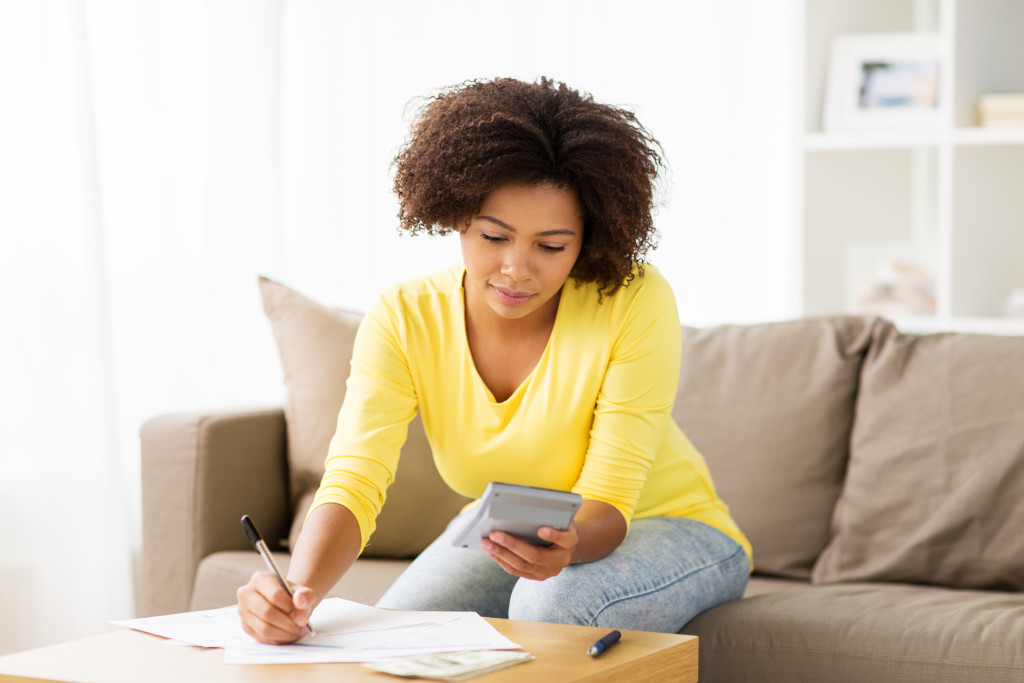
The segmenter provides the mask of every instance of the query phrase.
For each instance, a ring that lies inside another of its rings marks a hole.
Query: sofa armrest
[[[271,547],[287,536],[292,517],[289,502],[285,421],[283,409],[275,408],[184,413],[156,416],[141,426],[142,544],[141,571],[136,612],[142,616],[188,611],[197,565],[206,556],[216,551],[248,549],[248,542],[239,522],[241,515],[251,514]]]

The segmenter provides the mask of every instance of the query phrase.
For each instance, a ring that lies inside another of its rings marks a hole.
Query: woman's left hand
[[[500,567],[510,574],[523,578],[535,580],[544,580],[557,575],[566,566],[570,564],[579,539],[573,523],[567,531],[561,531],[545,526],[538,529],[538,535],[541,539],[552,542],[550,546],[537,546],[501,531],[493,531],[489,537],[481,540],[481,547]]]

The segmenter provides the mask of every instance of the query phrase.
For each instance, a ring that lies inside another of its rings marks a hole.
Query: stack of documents
[[[318,634],[292,644],[280,646],[260,644],[243,632],[236,607],[114,622],[118,625],[169,638],[175,643],[225,649],[225,663],[263,663],[374,662],[401,657],[419,656],[436,653],[519,649],[520,645],[503,636],[475,612],[436,612],[391,610],[372,607],[339,598],[327,598],[317,607],[311,620]]]

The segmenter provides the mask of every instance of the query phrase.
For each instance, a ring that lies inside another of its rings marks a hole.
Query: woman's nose
[[[530,267],[529,256],[525,249],[509,248],[504,255],[503,262],[501,268],[501,274],[506,276],[516,281],[521,281],[529,278],[530,272]]]

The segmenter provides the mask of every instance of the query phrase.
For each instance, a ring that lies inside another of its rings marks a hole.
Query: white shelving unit
[[[1024,128],[979,128],[976,108],[979,95],[992,92],[1024,92],[1024,0],[805,0],[805,119],[802,155],[802,310],[809,315],[851,311],[858,280],[884,252],[914,253],[934,276],[934,311],[923,315],[891,315],[905,330],[926,332],[944,330],[1024,334],[1024,319],[1003,316],[1005,303],[1013,290],[1024,289]],[[929,128],[835,133],[824,130],[823,117],[830,46],[834,37],[844,33],[937,33],[942,50],[939,92],[941,124]]]

